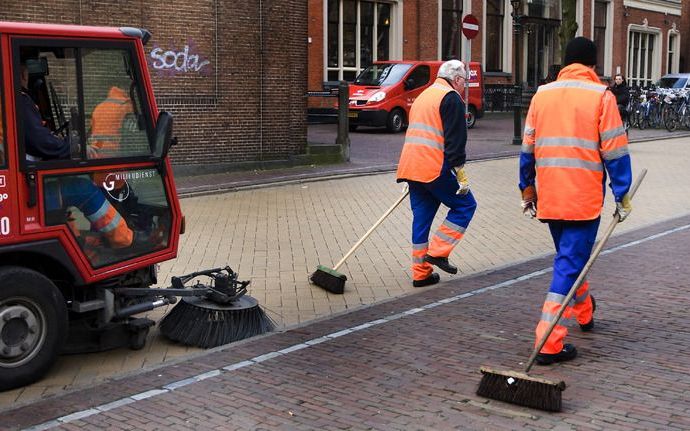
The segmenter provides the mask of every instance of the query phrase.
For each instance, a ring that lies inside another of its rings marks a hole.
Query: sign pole
[[[469,89],[471,74],[470,64],[471,60],[471,41],[479,32],[479,20],[474,16],[468,13],[462,20],[461,26],[463,35],[465,36],[465,64],[466,68],[465,91],[465,116],[466,122],[469,117]]]
[[[469,92],[470,72],[471,50],[471,41],[469,38],[465,38],[465,68],[466,70],[464,98],[465,106],[465,120],[467,121],[469,114]]]

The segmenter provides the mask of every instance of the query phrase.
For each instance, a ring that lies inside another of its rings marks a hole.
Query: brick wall
[[[245,2],[226,0],[31,0],[3,0],[0,20],[112,26],[133,26],[147,28],[153,35],[145,49],[159,108],[173,112],[179,144],[172,152],[173,163],[177,165],[232,165],[245,162],[286,159],[291,155],[304,153],[306,144],[307,37],[307,3],[301,0],[262,0],[260,14],[259,1]]]

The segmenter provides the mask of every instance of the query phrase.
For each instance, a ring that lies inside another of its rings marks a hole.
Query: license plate
[[[359,112],[355,111],[351,111],[347,113],[349,118],[354,118],[354,119],[358,118],[358,116]]]

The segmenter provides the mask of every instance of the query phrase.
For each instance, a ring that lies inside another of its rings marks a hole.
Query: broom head
[[[229,304],[219,304],[200,297],[184,297],[163,319],[160,324],[160,332],[170,339],[185,345],[206,348],[211,348],[275,330],[275,324],[272,320],[260,307],[257,300],[248,295],[244,295]]]
[[[344,294],[344,288],[347,277],[343,274],[322,265],[318,265],[316,271],[309,277],[312,283],[334,294]]]
[[[559,412],[561,408],[561,394],[566,386],[564,381],[556,382],[541,378],[532,377],[524,373],[508,371],[499,371],[488,368],[482,366],[481,371],[483,375],[477,390],[477,395],[488,398],[546,411]]]

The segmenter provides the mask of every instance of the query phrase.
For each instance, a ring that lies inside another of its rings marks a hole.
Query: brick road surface
[[[539,258],[507,268],[444,283],[440,286],[281,333],[257,338],[165,367],[37,403],[0,415],[4,430],[24,428],[78,430],[230,430],[355,429],[396,430],[507,429],[676,430],[690,429],[690,321],[687,317],[690,241],[690,215],[629,232],[612,239],[588,276],[598,303],[595,331],[587,334],[572,327],[569,340],[577,345],[581,355],[573,361],[550,367],[537,367],[531,374],[567,381],[562,413],[547,413],[477,397],[474,392],[480,379],[479,366],[489,364],[502,369],[519,369],[527,357],[549,279],[550,257]]]
[[[307,283],[307,276],[318,264],[333,265],[400,194],[392,174],[381,175],[299,184],[184,199],[182,205],[187,218],[188,232],[182,236],[179,257],[161,267],[161,285],[166,286],[170,276],[230,264],[244,278],[252,280],[250,295],[254,295],[283,329],[390,299],[413,292],[409,276],[411,215],[408,205],[402,205],[351,258],[341,270],[348,275],[345,295],[333,295]],[[491,270],[551,253],[552,244],[545,226],[520,216],[516,186],[517,159],[505,159],[470,163],[468,169],[479,208],[465,238],[451,257],[460,265],[461,274],[455,277],[441,276],[444,283],[465,276]],[[121,349],[103,353],[61,357],[45,379],[24,388],[0,393],[0,412],[66,391],[82,388],[129,373],[200,353],[198,349],[184,347],[169,342],[154,328],[144,349],[140,351]],[[688,202],[690,173],[687,168],[688,139],[637,143],[631,146],[635,171],[645,167],[650,171],[635,203],[635,214],[618,229],[621,233],[690,213]],[[159,320],[168,309],[162,308],[148,314],[154,320]],[[604,214],[612,214],[610,194]],[[445,213],[440,212],[436,225]]]

